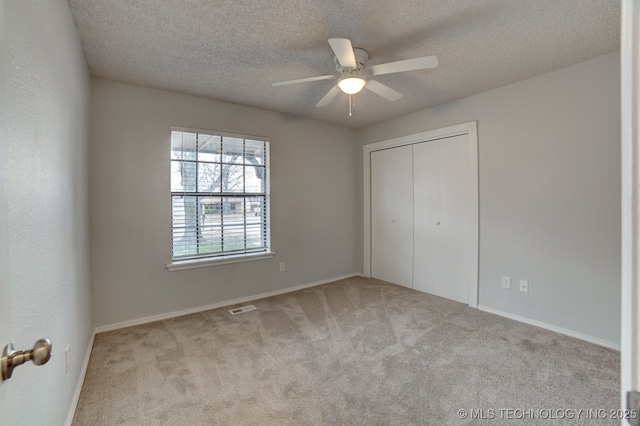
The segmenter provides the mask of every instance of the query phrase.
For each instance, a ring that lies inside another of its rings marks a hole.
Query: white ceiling
[[[92,74],[96,77],[164,89],[262,108],[357,128],[464,97],[574,64],[619,49],[620,2],[615,0],[114,0],[68,0]],[[441,63],[437,68],[375,77],[379,81],[404,94],[400,101],[390,102],[368,91],[356,95],[353,117],[349,117],[347,95],[341,94],[328,107],[316,108],[316,104],[336,82],[328,80],[272,88],[271,82],[335,73],[332,51],[326,40],[334,37],[350,38],[354,46],[366,49],[370,55],[369,65],[435,54]]]

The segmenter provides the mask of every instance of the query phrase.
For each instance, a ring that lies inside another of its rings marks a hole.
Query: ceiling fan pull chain
[[[352,115],[352,96],[353,95],[349,94],[349,117],[353,116]]]

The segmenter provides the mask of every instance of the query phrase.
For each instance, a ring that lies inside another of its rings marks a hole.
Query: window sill
[[[174,271],[197,268],[244,262],[260,260],[272,258],[275,256],[276,252],[263,252],[265,253],[239,255],[213,259],[212,258],[200,259],[194,259],[174,262],[166,265],[167,269],[170,271]]]

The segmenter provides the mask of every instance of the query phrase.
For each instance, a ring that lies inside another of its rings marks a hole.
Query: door
[[[414,161],[414,289],[426,292],[464,303],[469,302],[469,253],[469,219],[470,181],[468,159],[468,139],[466,134],[427,142],[413,145]]]
[[[9,283],[8,262],[8,228],[7,224],[8,210],[8,205],[6,189],[7,181],[7,146],[6,119],[5,72],[4,65],[6,61],[5,49],[4,2],[0,7],[0,352],[7,343],[11,342],[10,324],[11,316],[11,291]],[[10,387],[9,382],[5,383],[0,382],[0,424],[9,424],[6,411]]]
[[[371,152],[371,262],[372,266],[371,275],[376,278],[411,288],[413,279],[413,202],[412,147],[409,145],[401,147]]]
[[[440,232],[441,218],[440,199],[441,195],[440,186],[440,141],[425,142],[414,145],[414,259],[414,277],[413,288],[420,291],[438,295],[440,291]]]
[[[621,52],[621,127],[622,189],[622,256],[621,375],[621,409],[640,409],[640,332],[640,246],[638,242],[640,238],[640,110],[640,2],[632,0],[622,0]],[[626,420],[622,420],[622,424],[626,424]],[[635,414],[640,417],[640,411]]]
[[[0,352],[4,346],[12,341],[10,329],[11,313],[11,290],[9,282],[8,263],[8,255],[7,251],[8,243],[8,228],[7,224],[8,206],[6,192],[7,171],[6,154],[6,135],[4,123],[4,98],[2,88],[0,88]],[[0,407],[7,407],[7,401],[9,396],[10,382],[3,383],[0,378]],[[10,424],[6,410],[3,408],[0,409],[0,424]],[[0,81],[2,81],[2,72],[0,69]],[[0,60],[0,68],[4,61]]]
[[[440,203],[441,217],[439,229],[440,233],[440,291],[439,296],[465,303],[469,302],[469,260],[468,256],[469,246],[469,219],[470,182],[469,175],[467,135],[444,139],[440,141],[440,180],[441,190]]]

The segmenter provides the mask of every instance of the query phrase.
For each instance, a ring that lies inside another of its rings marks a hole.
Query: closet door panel
[[[440,215],[440,172],[439,157],[440,145],[439,141],[431,141],[413,145],[414,193],[414,279],[413,288],[420,291],[438,295],[440,279],[439,229]]]
[[[413,177],[412,170],[413,166],[411,145],[402,147],[372,152],[371,157],[371,271],[372,277],[408,287],[412,287],[413,275]]]
[[[440,140],[440,218],[440,289],[439,296],[465,303],[469,301],[468,265],[469,229],[468,217],[470,194],[469,180],[468,147],[466,135]]]

